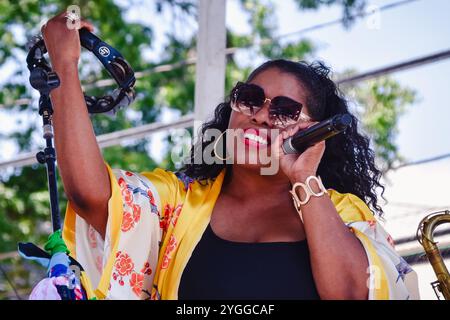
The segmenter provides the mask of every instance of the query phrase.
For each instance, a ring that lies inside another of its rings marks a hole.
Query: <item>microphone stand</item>
[[[68,255],[68,251],[61,236],[61,218],[59,206],[57,184],[56,159],[56,152],[53,146],[53,140],[54,136],[52,123],[53,109],[49,93],[60,85],[60,81],[56,73],[43,66],[35,67],[30,74],[30,85],[40,92],[39,105],[39,113],[42,117],[43,121],[43,137],[46,142],[46,146],[44,150],[37,153],[36,158],[39,163],[46,164],[48,185],[50,198],[51,219],[53,232],[44,248],[50,252],[48,270],[49,278],[64,276],[67,280],[67,284],[54,284],[55,287],[62,300],[78,300],[86,297],[84,290],[76,288],[77,280],[75,279],[76,275],[72,270],[71,265],[80,265]],[[19,251],[26,256],[32,257],[34,252],[42,256],[39,252],[39,248],[32,244],[25,244],[19,243]]]
[[[61,231],[61,221],[58,197],[56,163],[56,153],[53,144],[53,140],[54,136],[53,131],[52,120],[53,110],[50,98],[50,92],[61,84],[56,72],[48,72],[40,68],[36,68],[30,75],[30,84],[40,93],[39,106],[39,113],[42,117],[43,121],[43,137],[46,141],[46,146],[44,150],[37,153],[36,156],[38,162],[46,165],[49,192],[50,196],[51,220],[52,222],[53,232]]]
[[[56,282],[52,282],[62,300],[75,300],[86,299],[86,294],[80,283],[79,274],[83,269],[79,263],[69,256],[69,252],[62,238],[62,234],[61,218],[58,197],[56,162],[56,152],[53,146],[53,140],[54,136],[52,123],[53,109],[50,97],[50,92],[61,84],[57,74],[53,72],[42,56],[46,51],[44,44],[41,38],[36,38],[27,57],[27,62],[30,73],[30,83],[33,88],[39,91],[40,95],[39,102],[39,115],[42,116],[43,126],[43,137],[46,142],[46,147],[35,155],[38,163],[46,165],[47,176],[50,199],[51,219],[53,232],[46,243],[45,248],[48,252],[44,251],[32,243],[19,243],[19,253],[25,258],[33,260],[38,260],[44,258],[48,259],[48,276],[51,278],[61,278]],[[40,287],[38,295],[42,295],[46,296],[48,290]],[[42,286],[47,287],[48,283],[41,282],[36,286]]]

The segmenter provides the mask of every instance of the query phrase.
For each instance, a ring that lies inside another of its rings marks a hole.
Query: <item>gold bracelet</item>
[[[293,199],[294,205],[301,218],[302,218],[301,207],[309,202],[311,196],[319,197],[329,193],[324,186],[322,182],[320,177],[310,176],[306,179],[305,183],[297,182],[292,186],[291,194]],[[304,191],[306,195],[304,200],[300,199],[296,191],[298,187],[301,187]],[[311,187],[310,183],[313,179],[316,183],[321,192],[314,192]]]

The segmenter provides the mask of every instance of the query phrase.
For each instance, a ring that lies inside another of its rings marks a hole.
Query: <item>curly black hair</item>
[[[378,205],[377,189],[381,188],[381,196],[384,192],[384,186],[379,183],[382,174],[375,164],[375,153],[370,147],[369,138],[358,132],[358,119],[349,112],[347,102],[342,93],[330,77],[330,69],[324,63],[317,61],[310,63],[304,61],[296,62],[280,59],[267,61],[257,68],[249,75],[247,82],[251,81],[259,74],[266,70],[275,68],[282,72],[290,74],[296,77],[298,81],[306,87],[308,94],[306,102],[311,116],[315,121],[320,121],[341,113],[349,113],[352,118],[352,123],[345,132],[327,140],[325,151],[318,168],[318,174],[327,188],[331,188],[341,193],[351,193],[357,196],[367,204],[376,215],[383,216],[383,209]],[[203,180],[214,179],[226,166],[227,170],[224,185],[230,180],[231,164],[222,163],[206,164],[195,163],[194,159],[212,142],[199,138],[191,150],[189,162],[180,171],[197,180]],[[227,129],[231,113],[230,100],[229,95],[225,101],[216,107],[213,119],[203,124],[201,128],[199,137],[203,137],[207,129],[217,129],[223,132]],[[227,135],[223,135],[224,140]]]

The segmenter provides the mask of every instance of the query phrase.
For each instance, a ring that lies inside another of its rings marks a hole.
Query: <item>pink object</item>
[[[47,278],[40,281],[33,289],[29,297],[29,300],[61,300],[60,296],[55,285],[60,285],[68,283],[65,277],[58,277],[56,278]]]

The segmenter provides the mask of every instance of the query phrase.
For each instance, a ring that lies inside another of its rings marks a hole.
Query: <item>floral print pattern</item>
[[[141,208],[139,205],[133,204],[132,203],[133,213],[125,211],[124,210],[121,231],[126,232],[130,230],[139,222],[141,214]]]
[[[178,243],[174,235],[172,234],[170,237],[169,242],[166,247],[166,249],[162,262],[161,269],[166,269],[168,268],[171,261],[171,256],[173,252],[176,248]]]
[[[151,275],[152,274],[152,270],[150,266],[150,264],[151,263],[147,262],[143,265],[145,266],[141,269],[141,273],[148,275]]]
[[[200,185],[183,175],[176,175],[157,168],[149,177],[126,171],[113,170],[119,186],[114,188],[115,205],[123,208],[112,207],[108,220],[108,231],[103,244],[100,236],[94,237],[96,230],[91,231],[82,219],[76,216],[76,226],[70,226],[71,233],[82,239],[76,242],[77,256],[80,252],[89,259],[80,261],[94,284],[101,279],[102,287],[96,287],[106,298],[119,299],[177,299],[177,284],[173,279],[179,277],[173,272],[183,272],[180,266],[186,263],[191,253],[190,248],[179,249],[181,245],[195,242],[199,225],[204,223],[209,209],[208,196],[215,197],[220,190],[220,184],[213,187]],[[377,283],[376,278],[371,279],[370,284],[382,283],[384,289],[380,290],[376,287],[369,287],[369,299],[402,299],[415,298],[413,288],[407,288],[407,280],[413,272],[407,263],[395,252],[392,238],[388,235],[359,198],[349,194],[340,194],[330,189],[330,195],[344,222],[363,245],[371,266],[380,267],[383,281]],[[190,223],[192,215],[202,217],[195,220],[197,225]],[[223,175],[218,177],[214,183],[223,183]],[[191,208],[196,210],[184,213],[183,209]],[[112,228],[117,228],[120,234],[113,233]],[[168,190],[171,194],[162,194],[162,190]],[[104,265],[100,271],[100,261]],[[74,215],[69,209],[69,214]]]
[[[127,171],[120,171],[124,174],[117,178],[123,202],[123,214],[120,229],[124,234],[131,234],[138,226],[143,219],[143,215],[153,214],[159,220],[161,216],[159,212],[155,195],[148,182],[144,178],[137,174]],[[145,289],[146,281],[153,278],[154,274],[153,270],[154,266],[148,261],[143,261],[142,268],[138,268],[134,259],[139,260],[136,256],[131,254],[131,250],[119,250],[116,255],[110,286],[110,291],[114,287],[116,282],[121,288],[127,288],[138,298],[144,297],[151,298],[151,293]],[[169,206],[166,206],[160,221],[160,227],[161,231],[167,230],[171,221],[177,223],[171,219],[175,211],[177,220],[181,206],[175,209]],[[171,250],[168,250],[166,260],[169,261],[169,257]],[[173,240],[170,247],[173,248]],[[141,201],[145,198],[145,202]],[[142,210],[146,207],[146,211]]]
[[[118,181],[119,186],[121,189],[123,199],[126,205],[132,205],[133,201],[133,195],[129,188],[128,188],[127,184],[123,178],[120,178]]]
[[[169,226],[169,222],[173,211],[173,208],[169,205],[171,204],[166,204],[164,207],[164,212],[162,216],[160,218],[160,227],[163,232],[166,233]]]
[[[166,204],[164,208],[164,213],[162,217],[160,217],[160,227],[164,233],[166,233],[170,225],[171,224],[172,224],[174,228],[176,224],[181,213],[182,208],[182,204],[180,204],[175,207],[170,206],[170,204]]]
[[[121,276],[125,276],[130,274],[134,268],[134,264],[131,258],[128,254],[124,252],[118,251],[116,255],[115,269],[118,275]]]
[[[103,260],[102,256],[97,256],[95,259],[95,261],[96,267],[99,272],[101,272],[103,268]]]
[[[118,251],[116,255],[116,258],[114,267],[114,271],[112,275],[113,279],[118,282],[120,286],[124,286],[125,285],[124,278],[132,273],[134,268],[134,264],[131,257],[126,253],[119,251]]]
[[[140,273],[135,270],[135,265],[130,255],[124,252],[120,251],[116,255],[116,259],[114,267],[114,271],[112,275],[114,281],[118,281],[120,286],[125,286],[126,284],[125,280],[128,278],[128,283],[133,293],[138,297],[140,296],[143,291],[144,281],[146,275],[148,276],[152,274],[152,270],[149,262],[145,262],[144,266],[140,269]]]
[[[178,171],[179,172],[175,172],[176,177],[183,183],[184,187],[184,191],[191,190],[192,190],[192,184],[195,180],[192,178],[186,175],[185,173]]]
[[[398,272],[398,276],[396,280],[397,283],[400,279],[404,280],[406,275],[408,273],[413,271],[411,267],[409,265],[404,259],[405,258],[400,257],[400,261],[396,266],[396,268]]]
[[[131,288],[135,295],[139,297],[141,294],[143,288],[144,280],[144,275],[140,273],[133,272],[131,275],[129,282]]]
[[[92,249],[96,249],[97,247],[97,238],[95,229],[90,225],[88,231],[88,238],[89,244]]]
[[[377,223],[376,220],[370,220],[368,221],[367,222],[369,227],[374,231],[375,231]]]
[[[149,199],[150,204],[152,212],[156,212],[159,216],[159,211],[158,211],[155,201],[155,199],[152,192],[150,191],[152,190],[147,190],[147,195]]]
[[[177,223],[179,217],[182,209],[182,204],[179,204],[173,209],[171,219],[172,225],[175,227]]]
[[[123,216],[122,224],[121,229],[124,232],[131,230],[134,225],[134,221],[132,213],[124,211]]]
[[[388,234],[387,239],[388,243],[390,244],[392,248],[395,248],[395,244],[393,238],[389,235]]]

